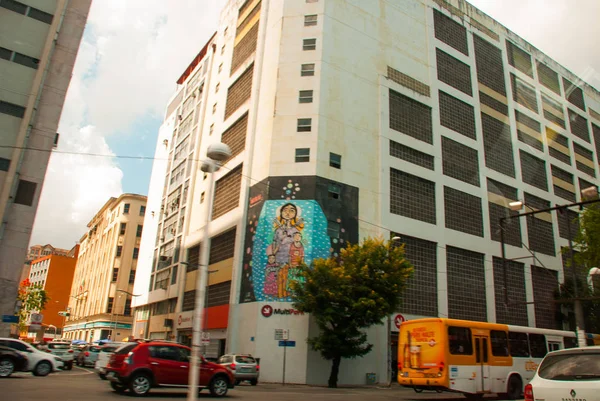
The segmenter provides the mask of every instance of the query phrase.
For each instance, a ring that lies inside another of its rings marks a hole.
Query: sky
[[[94,0],[81,44],[58,131],[61,135],[57,151],[51,156],[39,204],[30,244],[51,244],[56,247],[72,248],[86,231],[87,223],[111,196],[116,197],[125,192],[147,195],[153,161],[83,155],[79,153],[153,157],[158,132],[168,100],[174,93],[177,79],[218,27],[219,13],[228,0]],[[600,54],[595,43],[600,34],[597,18],[600,13],[600,0],[469,0],[477,7],[595,87],[600,90]]]

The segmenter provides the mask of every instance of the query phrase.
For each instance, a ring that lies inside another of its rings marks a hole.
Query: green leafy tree
[[[18,325],[19,331],[25,330],[27,326],[27,321],[30,313],[43,311],[49,298],[46,291],[43,288],[41,284],[32,284],[27,278],[21,282],[19,289],[17,298],[21,303],[21,307],[19,311],[19,323]]]
[[[358,358],[369,353],[374,345],[367,343],[366,329],[374,325],[383,324],[384,318],[395,312],[400,304],[400,297],[414,268],[404,257],[404,246],[395,246],[388,240],[367,238],[362,244],[350,245],[341,250],[339,259],[332,258],[315,260],[312,266],[302,266],[297,280],[291,283],[295,309],[313,315],[320,330],[318,335],[307,340],[313,350],[320,352],[323,358],[333,362],[328,383],[329,387],[337,387],[339,369],[342,358]]]

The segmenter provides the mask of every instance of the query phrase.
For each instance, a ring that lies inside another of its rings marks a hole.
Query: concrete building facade
[[[79,46],[92,0],[71,1],[67,0],[13,0],[0,2],[0,126],[4,148],[0,149],[0,314],[13,314],[19,279],[26,256],[33,224],[50,154],[60,138],[57,129]],[[7,336],[10,331],[10,324],[0,323],[0,336]]]
[[[135,278],[146,207],[146,196],[134,194],[124,194],[117,198],[112,198],[101,208],[88,225],[89,230],[80,240],[80,252],[69,297],[70,315],[67,320],[65,328],[65,337],[72,339],[81,339],[89,342],[102,339],[120,340],[131,335],[132,311],[131,302],[135,295],[132,291]]]
[[[520,200],[533,210],[578,201],[582,189],[597,185],[600,138],[600,95],[595,89],[484,13],[462,0],[386,0],[374,2],[335,0],[229,1],[222,13],[219,29],[177,82],[181,85],[167,108],[164,127],[168,127],[169,162],[164,176],[152,177],[166,184],[149,195],[161,199],[162,216],[157,220],[153,262],[141,264],[135,289],[149,293],[137,303],[136,330],[149,336],[189,341],[195,285],[206,207],[210,212],[210,252],[206,326],[211,337],[205,353],[213,357],[225,352],[250,353],[261,358],[261,380],[281,381],[283,350],[274,339],[274,329],[289,329],[296,346],[287,349],[286,382],[326,384],[331,365],[308,347],[305,340],[318,332],[315,322],[293,309],[287,281],[297,263],[338,255],[341,248],[369,236],[400,236],[415,270],[399,311],[389,320],[436,316],[553,328],[561,326],[551,300],[565,273],[560,249],[567,245],[567,225],[577,213],[537,215],[528,221],[513,219],[506,229],[507,257],[515,260],[508,263],[507,292],[512,301],[521,302],[508,313],[504,307],[499,218],[510,215],[509,202]],[[368,330],[373,352],[358,360],[342,361],[339,384],[364,384],[366,373],[375,373],[379,382],[386,382],[395,356],[393,337],[397,326],[387,323]],[[208,145],[219,141],[230,145],[233,155],[215,175],[215,191],[208,193],[206,176],[198,170],[198,158],[205,158]]]

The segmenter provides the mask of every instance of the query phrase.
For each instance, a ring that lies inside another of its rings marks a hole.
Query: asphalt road
[[[74,367],[72,371],[63,371],[44,377],[35,377],[29,373],[15,373],[10,378],[0,379],[0,399],[14,401],[62,401],[133,400],[130,396],[118,394],[112,391],[107,381],[101,381],[92,369]],[[241,400],[246,401],[306,401],[307,397],[312,401],[347,401],[428,400],[437,401],[466,400],[463,396],[446,393],[442,394],[430,393],[417,394],[411,390],[396,386],[390,388],[380,387],[339,388],[333,389],[295,385],[259,384],[255,387],[243,384],[230,391],[225,399],[233,401]],[[177,389],[153,389],[144,400],[160,400],[171,399],[184,401],[186,397],[186,391]],[[212,399],[205,389],[200,395],[199,400],[205,400]],[[496,398],[491,398],[486,397],[484,401],[503,401]]]

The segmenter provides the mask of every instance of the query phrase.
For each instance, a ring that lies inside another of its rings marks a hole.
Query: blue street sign
[[[18,323],[19,319],[19,317],[15,315],[2,315],[2,322],[7,323]]]
[[[278,342],[280,347],[295,347],[296,343],[295,341],[287,340],[281,340]]]

